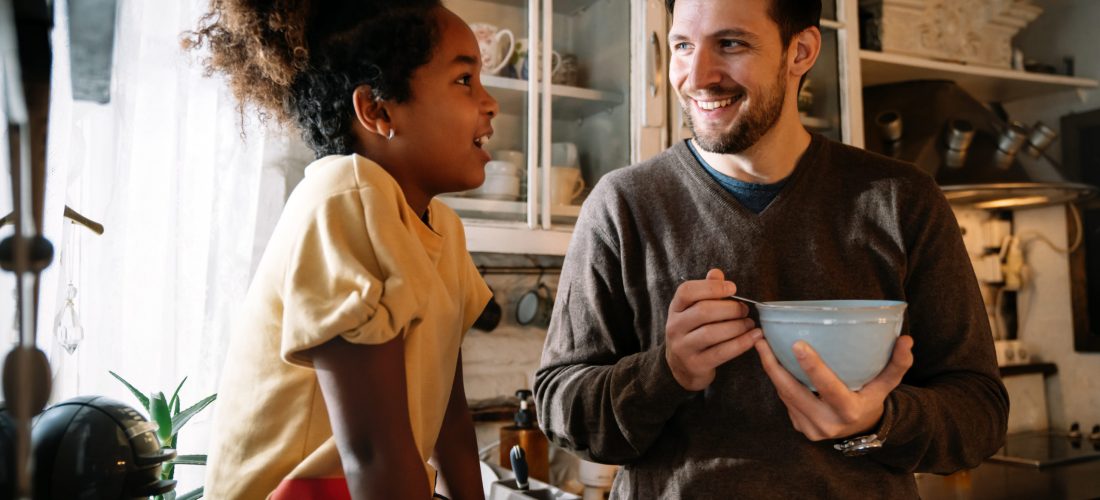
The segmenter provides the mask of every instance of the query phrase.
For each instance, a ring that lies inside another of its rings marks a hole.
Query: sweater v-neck
[[[813,169],[817,158],[821,156],[819,152],[824,142],[819,135],[811,133],[811,141],[800,157],[790,175],[781,181],[784,185],[769,204],[757,214],[745,206],[716,179],[708,173],[692,151],[686,140],[675,145],[670,150],[679,161],[683,171],[712,198],[736,211],[749,223],[758,225],[782,212],[787,199],[796,197],[807,176],[806,172]]]

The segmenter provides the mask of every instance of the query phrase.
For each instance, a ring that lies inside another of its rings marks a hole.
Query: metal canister
[[[875,122],[879,129],[881,136],[885,142],[891,143],[900,140],[903,134],[903,125],[902,118],[899,112],[895,110],[886,110],[877,115]]]
[[[971,144],[975,134],[975,130],[973,126],[968,120],[956,119],[950,122],[947,143],[948,148],[956,151],[965,152]]]
[[[1035,124],[1028,139],[1028,146],[1026,149],[1029,155],[1036,158],[1040,156],[1053,141],[1057,138],[1058,134],[1052,129],[1040,121]]]
[[[1027,142],[1028,136],[1026,128],[1020,122],[1013,121],[1009,125],[1000,138],[998,145],[998,149],[1002,152],[1011,157],[1015,156],[1023,145]]]

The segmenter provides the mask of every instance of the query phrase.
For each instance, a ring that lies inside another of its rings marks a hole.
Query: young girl
[[[475,437],[464,394],[459,347],[464,335],[491,295],[470,258],[459,217],[433,196],[477,187],[484,180],[485,150],[497,104],[481,85],[479,49],[474,35],[461,19],[435,1],[213,0],[211,9],[191,36],[188,46],[209,46],[208,70],[226,75],[238,99],[269,116],[297,124],[318,156],[287,203],[258,268],[232,338],[222,379],[207,472],[206,497],[216,499],[431,498],[440,472],[453,498],[482,498]]]

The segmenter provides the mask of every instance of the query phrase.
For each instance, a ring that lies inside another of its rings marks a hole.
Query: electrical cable
[[[1076,251],[1084,243],[1084,231],[1082,218],[1079,209],[1073,204],[1068,204],[1073,221],[1075,230],[1075,235],[1073,243],[1067,248],[1058,246],[1042,233],[1033,230],[1022,233],[1019,237],[1021,244],[1025,246],[1031,242],[1037,240],[1044,242],[1052,249],[1063,254],[1070,254]]]

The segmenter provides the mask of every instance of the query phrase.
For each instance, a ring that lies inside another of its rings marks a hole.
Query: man
[[[624,465],[614,485],[617,498],[918,498],[913,471],[945,473],[976,466],[1003,443],[1009,402],[998,375],[986,313],[952,212],[932,179],[908,165],[811,135],[800,124],[795,101],[799,86],[820,52],[820,0],[668,0],[672,14],[670,78],[696,136],[653,159],[605,176],[585,203],[564,266],[557,302],[535,388],[540,424],[552,441],[593,461]],[[780,366],[742,303],[724,299],[737,289],[758,300],[849,299],[892,299],[908,301],[907,321],[887,368],[860,391],[850,392],[803,342],[794,347],[820,394],[811,393]]]

